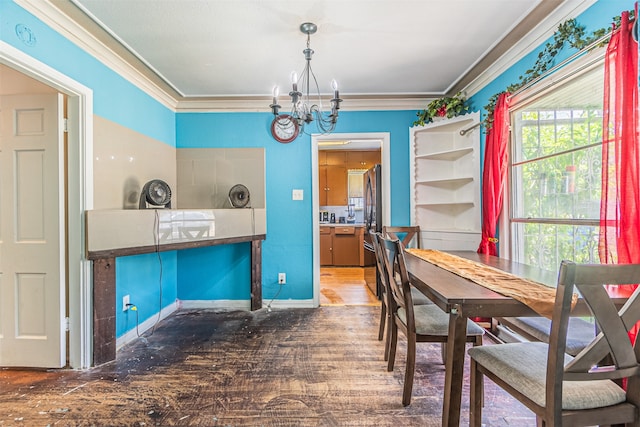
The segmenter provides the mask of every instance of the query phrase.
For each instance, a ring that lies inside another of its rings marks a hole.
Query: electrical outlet
[[[278,283],[281,284],[286,284],[286,273],[278,273]]]
[[[128,305],[130,302],[130,295],[124,295],[123,298],[122,303],[123,301],[123,306],[122,311],[126,311],[129,310],[129,306]]]

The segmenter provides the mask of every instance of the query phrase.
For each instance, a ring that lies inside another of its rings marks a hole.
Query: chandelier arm
[[[309,124],[315,120],[317,129],[324,134],[330,133],[335,129],[338,117],[338,112],[341,100],[335,80],[332,81],[332,86],[334,90],[334,96],[330,101],[330,111],[324,113],[321,93],[317,79],[311,65],[312,56],[314,52],[310,46],[310,42],[311,34],[315,33],[317,29],[317,25],[307,22],[300,26],[300,31],[307,35],[306,49],[303,50],[306,62],[303,70],[299,77],[292,73],[292,79],[293,89],[289,94],[292,102],[291,111],[291,115],[298,125],[299,131],[308,134],[305,124]],[[277,96],[274,91],[273,103],[270,107],[275,116],[277,114],[280,107],[277,103]],[[317,103],[312,102],[312,97],[317,97]],[[316,90],[312,95],[312,89]],[[299,86],[301,91],[297,90]]]

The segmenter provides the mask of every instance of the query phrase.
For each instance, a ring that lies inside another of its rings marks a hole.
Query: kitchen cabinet
[[[348,178],[346,166],[330,165],[319,165],[319,206],[345,206],[348,204],[347,197]]]
[[[342,150],[318,150],[318,165],[341,166],[346,166],[347,162],[347,153]]]
[[[375,164],[380,163],[380,151],[355,151],[333,150],[318,150],[319,168],[319,206],[344,206],[348,205],[349,190],[348,179],[348,169],[367,169]],[[354,197],[361,197],[361,195],[351,196]]]
[[[320,227],[320,265],[333,265],[332,246],[332,227]]]
[[[359,265],[360,261],[359,244],[359,235],[355,233],[356,228],[353,226],[334,226],[333,247],[333,266],[354,266]]]
[[[410,128],[410,159],[411,195],[410,204],[412,225],[420,225],[421,231],[422,247],[443,250],[476,250],[480,241],[481,229],[480,188],[480,156],[479,151],[480,117],[478,112]]]
[[[320,266],[363,266],[363,250],[364,227],[346,226],[320,226]]]
[[[381,151],[347,151],[347,169],[368,169],[372,167],[372,166],[381,162]]]

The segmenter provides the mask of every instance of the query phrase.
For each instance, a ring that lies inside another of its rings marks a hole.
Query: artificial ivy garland
[[[493,123],[493,114],[498,97],[505,92],[512,94],[525,85],[544,74],[554,64],[554,59],[560,51],[566,45],[579,50],[583,49],[602,37],[611,32],[612,28],[603,28],[596,30],[589,36],[585,36],[585,27],[578,24],[575,19],[570,19],[559,25],[557,30],[553,36],[553,40],[546,43],[544,49],[538,54],[537,59],[533,66],[526,71],[524,75],[519,76],[519,81],[508,86],[505,91],[496,94],[489,98],[489,103],[484,107],[487,112],[484,125],[487,130],[491,128]],[[616,16],[613,20],[615,27],[620,26],[621,16]],[[630,20],[634,18],[635,13],[633,10],[629,12]]]
[[[593,31],[590,36],[586,36],[585,27],[578,24],[575,19],[569,19],[559,25],[553,36],[553,40],[546,43],[544,48],[538,55],[535,64],[518,78],[518,82],[510,85],[502,92],[495,94],[489,98],[489,103],[484,107],[487,112],[484,122],[485,130],[491,129],[493,122],[493,114],[498,97],[505,92],[512,94],[525,85],[544,74],[554,63],[555,58],[565,45],[578,50],[583,49],[612,31],[612,28],[603,28]],[[417,125],[423,125],[432,121],[433,117],[440,115],[451,118],[469,109],[465,99],[459,93],[452,97],[446,97],[434,100],[428,104],[426,109],[417,113],[418,119],[412,124]],[[620,15],[613,18],[614,27],[619,27],[621,19]],[[631,10],[629,13],[630,19],[634,19],[635,11]],[[447,114],[439,114],[445,112]]]

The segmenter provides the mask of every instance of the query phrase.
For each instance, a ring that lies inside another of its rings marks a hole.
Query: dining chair
[[[614,265],[577,264],[563,260],[560,267],[549,343],[535,342],[502,344],[472,348],[468,352],[471,358],[470,426],[481,426],[482,412],[483,375],[512,395],[535,413],[538,425],[553,426],[572,425],[612,425],[617,424],[640,425],[639,411],[640,397],[640,346],[632,344],[628,332],[640,318],[640,287],[638,287],[619,312],[607,293],[606,285],[640,283],[640,264]],[[566,354],[567,333],[574,291],[578,292],[591,311],[600,331],[590,344],[575,357]],[[626,378],[626,391],[616,383]]]
[[[389,299],[390,295],[388,291],[389,286],[387,280],[384,268],[384,255],[377,236],[373,234],[372,243],[374,249],[374,253],[376,261],[376,267],[382,284],[381,289],[381,315],[379,325],[378,340],[382,341],[384,338],[384,360],[388,361],[390,342],[389,336],[390,332],[389,324],[390,322]],[[411,287],[413,303],[414,305],[433,304],[428,298],[416,289]]]
[[[420,226],[384,226],[382,231],[384,236],[390,239],[399,239],[405,248],[421,248]]]
[[[420,239],[420,226],[398,226],[394,227],[390,226],[383,226],[382,236],[394,240],[396,239],[400,241],[404,249],[409,248],[421,248]],[[411,288],[414,305],[432,304],[432,301],[427,297],[416,289],[412,287]]]
[[[496,318],[499,323],[529,341],[539,341],[549,343],[551,328],[551,320],[545,317],[507,317],[505,318]],[[594,322],[578,317],[571,317],[568,324],[566,346],[565,352],[574,357],[581,351],[586,348],[596,335],[597,326]]]
[[[446,343],[448,339],[449,316],[435,304],[413,305],[411,285],[405,263],[403,246],[398,239],[390,239],[377,234],[383,254],[385,281],[388,285],[388,308],[390,315],[389,354],[387,371],[394,371],[395,357],[398,338],[398,330],[402,331],[407,340],[407,352],[402,402],[403,406],[409,405],[411,400],[416,360],[416,342]],[[467,342],[471,342],[475,346],[481,346],[484,329],[469,320],[467,326]],[[392,274],[396,270],[398,274]]]

